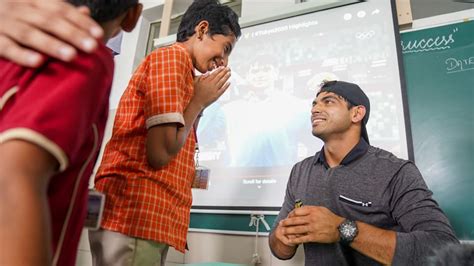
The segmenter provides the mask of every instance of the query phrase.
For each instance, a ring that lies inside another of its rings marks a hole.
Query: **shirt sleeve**
[[[286,218],[287,218],[288,214],[293,210],[294,206],[295,198],[293,194],[292,189],[294,186],[293,182],[295,182],[295,179],[299,177],[298,170],[301,165],[300,163],[294,166],[291,171],[289,179],[286,190],[286,192],[283,205],[276,219],[275,220],[271,230],[270,234],[273,234],[280,221]],[[279,257],[278,257],[273,250],[271,246],[270,247],[271,252],[274,256],[280,259],[283,259]],[[292,256],[288,258],[285,258],[285,260],[288,260],[292,258],[296,253]]]
[[[169,123],[177,123],[184,126],[184,119],[183,115],[184,111],[184,96],[186,84],[186,76],[190,70],[187,68],[187,55],[180,49],[174,49],[171,48],[159,50],[149,56],[148,78],[147,87],[145,94],[145,116],[147,129],[160,124]]]
[[[108,97],[110,92],[112,69],[108,69],[96,53],[82,56],[71,63],[64,63],[56,61],[50,61],[36,71],[25,75],[19,83],[19,90],[11,107],[7,112],[0,126],[1,143],[12,139],[20,139],[31,142],[43,148],[52,154],[59,161],[60,171],[64,171],[77,153],[88,136],[92,131],[92,125],[104,109],[108,109]]]
[[[431,252],[449,243],[459,243],[446,216],[432,197],[432,193],[428,188],[423,179],[420,172],[413,163],[406,163],[400,170],[393,183],[391,207],[393,217],[401,227],[401,232],[397,232],[397,241],[395,253],[393,261],[393,265],[424,265],[426,258],[431,255]]]

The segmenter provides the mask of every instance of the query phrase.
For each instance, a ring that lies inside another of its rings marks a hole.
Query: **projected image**
[[[310,131],[308,103],[308,98],[299,97],[291,90],[283,88],[280,79],[278,58],[272,54],[257,54],[250,61],[240,81],[235,84],[223,100],[206,111],[206,117],[209,112],[211,119],[203,119],[200,125],[198,134],[202,144],[201,161],[218,161],[219,165],[225,167],[267,167],[284,166],[290,164],[298,157],[297,150],[299,145],[307,145],[302,139]]]
[[[395,37],[393,25],[390,1],[368,1],[361,3],[244,28],[241,37],[230,58],[232,73],[231,87],[218,102],[206,109],[199,126],[200,162],[211,169],[210,186],[208,191],[194,191],[194,205],[215,206],[249,206],[280,207],[284,197],[287,179],[293,164],[321,150],[322,142],[311,134],[310,112],[311,104],[323,79],[343,80],[359,84],[369,97],[372,103],[371,114],[367,127],[371,144],[386,149],[403,158],[408,157],[403,108]]]

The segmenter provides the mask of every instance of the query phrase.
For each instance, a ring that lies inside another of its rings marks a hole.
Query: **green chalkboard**
[[[237,232],[255,232],[256,230],[255,226],[248,226],[251,219],[250,214],[219,214],[197,213],[192,213],[191,215],[190,228],[197,229],[204,229],[224,231]],[[265,215],[265,219],[269,226],[272,226],[277,216],[275,215]],[[268,232],[261,222],[259,225],[259,232]]]
[[[409,32],[401,34],[402,48],[413,141],[415,160],[428,185],[434,193],[434,197],[448,216],[459,238],[466,240],[474,240],[474,59],[474,21],[465,22]]]

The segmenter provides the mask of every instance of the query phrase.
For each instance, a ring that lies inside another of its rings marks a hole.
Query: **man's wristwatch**
[[[352,220],[345,219],[338,227],[338,229],[340,236],[340,243],[344,245],[349,245],[354,239],[357,236],[358,232],[358,228],[356,222]]]

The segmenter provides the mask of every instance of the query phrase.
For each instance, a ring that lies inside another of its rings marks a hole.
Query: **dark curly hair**
[[[237,39],[241,34],[241,30],[238,21],[238,16],[231,8],[220,3],[216,0],[195,0],[189,7],[184,14],[178,29],[177,38],[177,42],[184,42],[190,37],[195,34],[195,28],[201,21],[205,20],[209,22],[209,35],[221,34],[227,36],[233,34]]]
[[[131,7],[138,4],[138,0],[66,0],[70,3],[76,6],[86,6],[90,9],[92,18],[99,23],[106,22],[114,19],[125,12]]]

